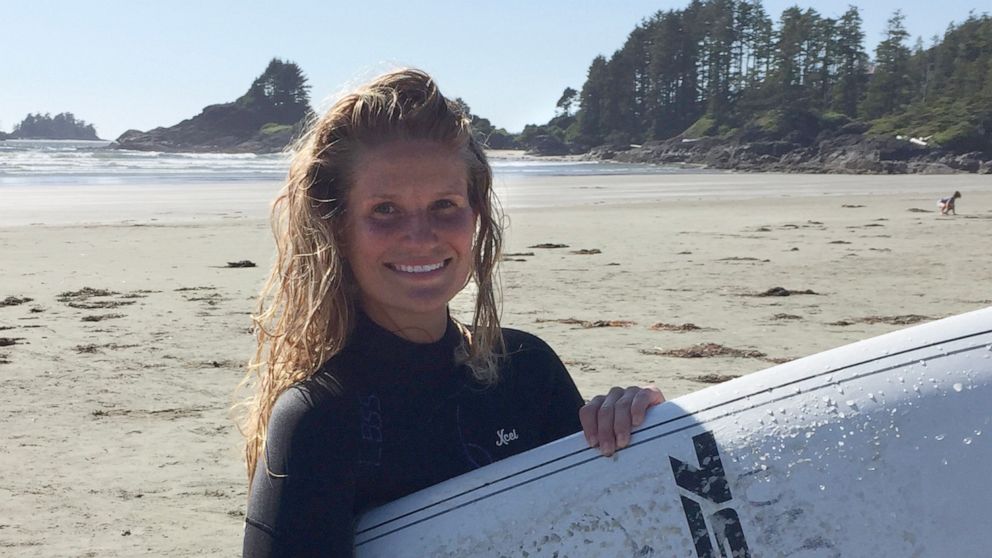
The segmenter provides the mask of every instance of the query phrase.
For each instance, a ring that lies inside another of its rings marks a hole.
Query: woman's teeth
[[[439,262],[435,264],[409,266],[400,264],[394,264],[393,267],[399,271],[409,273],[423,273],[433,271],[439,269],[444,266],[444,262]]]

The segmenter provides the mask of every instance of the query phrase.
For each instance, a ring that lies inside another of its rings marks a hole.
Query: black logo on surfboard
[[[693,437],[693,443],[699,464],[698,468],[670,456],[670,461],[676,484],[691,496],[681,495],[682,504],[698,558],[751,558],[738,513],[731,507],[732,496],[715,440],[712,432],[705,432]],[[710,533],[715,534],[718,553],[714,552]],[[704,514],[704,503],[710,512]]]

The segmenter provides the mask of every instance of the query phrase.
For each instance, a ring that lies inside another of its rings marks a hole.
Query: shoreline
[[[636,174],[563,176],[495,175],[494,186],[503,210],[540,209],[731,199],[737,200],[880,195],[911,195],[936,200],[958,190],[966,196],[991,191],[989,178],[972,174],[937,176],[915,175],[862,175],[718,172],[709,173]],[[0,185],[0,226],[142,223],[150,224],[224,221],[234,219],[263,219],[268,217],[270,204],[283,184],[279,181],[240,181],[236,182],[193,182],[161,184],[134,183],[83,185]]]
[[[694,139],[676,138],[648,142],[642,145],[596,146],[583,155],[588,160],[612,160],[629,163],[668,164],[675,163],[703,165],[708,168],[760,173],[767,172],[861,175],[917,175],[992,174],[992,153],[979,151],[965,152],[949,151],[914,138],[899,136],[869,136],[856,133],[833,133],[819,136],[815,141],[798,143],[781,139],[746,140],[721,138],[709,136]]]

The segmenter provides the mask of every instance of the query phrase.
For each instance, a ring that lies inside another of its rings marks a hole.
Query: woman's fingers
[[[634,397],[631,407],[632,427],[640,426],[643,422],[645,418],[647,409],[652,406],[659,404],[665,401],[665,397],[659,389],[652,385],[641,387]]]
[[[621,449],[625,447],[629,444],[631,431],[633,427],[631,409],[638,388],[634,387],[628,387],[623,393],[615,405],[615,410],[612,428],[615,441],[614,449]]]
[[[605,395],[598,395],[581,408],[579,414],[584,434],[590,447],[611,448],[614,443],[614,436],[612,432],[614,405],[623,393],[621,388],[613,388]]]
[[[616,448],[616,439],[614,427],[614,423],[617,410],[617,404],[624,394],[624,390],[618,387],[614,387],[608,393],[603,403],[600,407],[597,414],[597,437],[601,453],[608,456],[613,454]]]
[[[589,447],[598,447],[598,431],[597,418],[599,409],[602,405],[606,398],[602,395],[598,395],[590,400],[587,404],[580,408],[579,415],[581,425]]]
[[[653,385],[643,387],[613,388],[605,395],[596,396],[580,409],[579,415],[584,434],[590,447],[598,447],[603,455],[610,456],[618,449],[626,447],[630,442],[630,436],[633,429],[643,423],[648,408],[664,401],[664,395]]]

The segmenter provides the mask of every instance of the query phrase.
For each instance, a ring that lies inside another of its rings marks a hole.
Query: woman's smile
[[[450,258],[439,262],[430,264],[412,265],[408,265],[396,263],[387,263],[386,266],[393,270],[409,274],[415,274],[420,275],[439,270],[447,266],[452,261]]]

